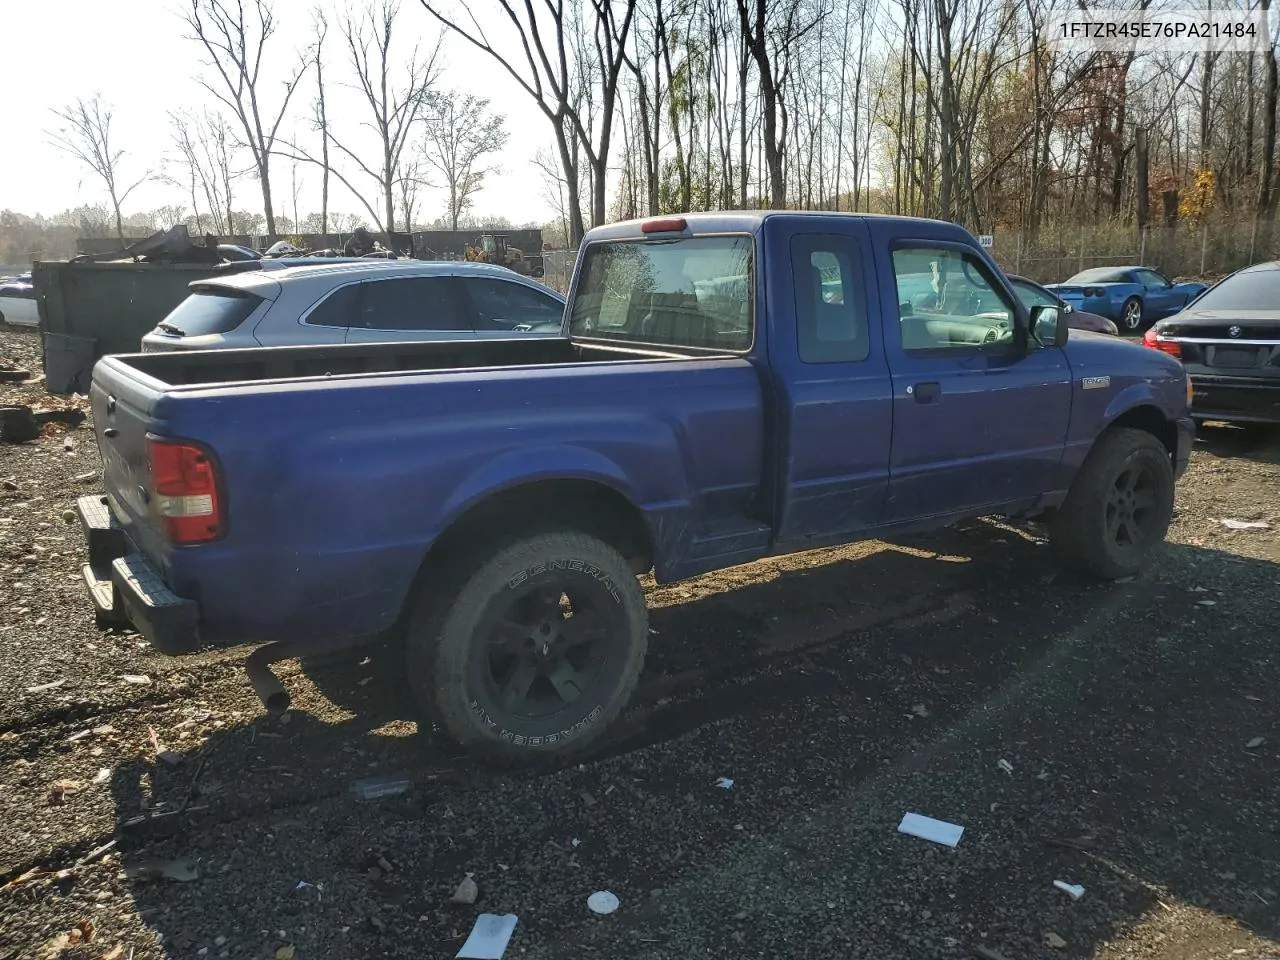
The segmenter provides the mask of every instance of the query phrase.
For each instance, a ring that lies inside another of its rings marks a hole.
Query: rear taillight
[[[1159,350],[1181,360],[1180,345],[1174,341],[1161,338],[1155,328],[1150,328],[1144,335],[1142,342],[1143,346]]]
[[[186,441],[148,437],[147,444],[152,484],[153,506],[170,540],[177,544],[191,544],[211,541],[219,538],[223,533],[222,515],[215,467],[209,455],[199,446]]]
[[[1093,288],[1085,287],[1082,292],[1083,297],[1088,298],[1101,297],[1104,295],[1104,291],[1100,288]]]

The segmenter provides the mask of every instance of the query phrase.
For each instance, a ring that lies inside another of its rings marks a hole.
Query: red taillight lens
[[[222,520],[216,472],[213,463],[207,453],[197,445],[187,442],[148,437],[147,444],[151,473],[154,507],[171,541],[178,544],[190,544],[212,541],[222,536]]]
[[[1155,328],[1151,328],[1146,331],[1142,340],[1143,346],[1159,350],[1181,360],[1181,353],[1179,344],[1173,341],[1161,339]]]

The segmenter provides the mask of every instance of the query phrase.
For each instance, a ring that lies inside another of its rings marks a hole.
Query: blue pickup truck
[[[255,642],[248,676],[269,709],[288,705],[270,662],[387,636],[403,644],[408,679],[426,715],[464,746],[498,761],[561,759],[594,743],[624,707],[640,675],[648,636],[646,603],[636,576],[650,571],[661,584],[767,556],[938,527],[977,516],[1041,517],[1057,554],[1066,565],[1102,579],[1133,575],[1165,535],[1193,436],[1188,378],[1175,358],[1109,337],[1070,330],[1054,306],[1025,307],[972,235],[954,224],[896,217],[775,212],[699,214],[615,224],[591,230],[580,249],[561,338],[308,347],[107,356],[95,367],[91,397],[107,492],[79,502],[90,551],[85,573],[100,619],[127,619],[166,654]]]

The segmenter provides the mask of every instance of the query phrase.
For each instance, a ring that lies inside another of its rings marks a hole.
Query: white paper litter
[[[96,784],[105,782],[111,777],[111,769],[104,767],[99,769],[99,770],[93,781]]]
[[[1266,521],[1247,521],[1236,519],[1226,518],[1219,521],[1227,529],[1240,531],[1247,530],[1265,530],[1271,527]]]
[[[898,827],[898,832],[903,833],[951,847],[955,847],[960,840],[964,827],[913,813],[906,813]]]
[[[517,916],[513,914],[500,915],[490,914],[481,914],[477,918],[471,933],[455,957],[470,960],[501,960],[517,924]]]
[[[1012,775],[1013,771],[1013,766],[1007,759],[1000,759],[998,762],[998,767],[1007,774]]]
[[[716,780],[715,786],[722,789],[731,789],[734,783],[734,780],[726,777],[721,777]]]
[[[608,891],[598,891],[590,896],[587,901],[587,905],[592,912],[599,914],[609,914],[617,910],[619,906],[619,900],[616,895]]]
[[[1067,883],[1061,880],[1054,880],[1053,886],[1069,895],[1075,900],[1079,900],[1085,894],[1085,888],[1081,885]]]

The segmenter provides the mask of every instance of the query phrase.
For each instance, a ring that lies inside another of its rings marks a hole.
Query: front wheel
[[[1142,326],[1143,318],[1142,302],[1136,297],[1130,297],[1123,303],[1121,314],[1121,329],[1127,333],[1137,333]]]
[[[1137,574],[1151,552],[1165,537],[1173,513],[1174,479],[1170,455],[1162,443],[1147,431],[1118,427],[1102,434],[1080,469],[1063,504],[1050,521],[1050,544],[1065,566],[1104,579],[1116,579]]]
[[[574,531],[527,535],[469,566],[419,600],[410,620],[406,638],[410,685],[420,705],[459,745],[506,764],[555,760],[578,754],[599,738],[626,705],[640,675],[647,645],[648,619],[643,592],[623,555],[601,540]]]

